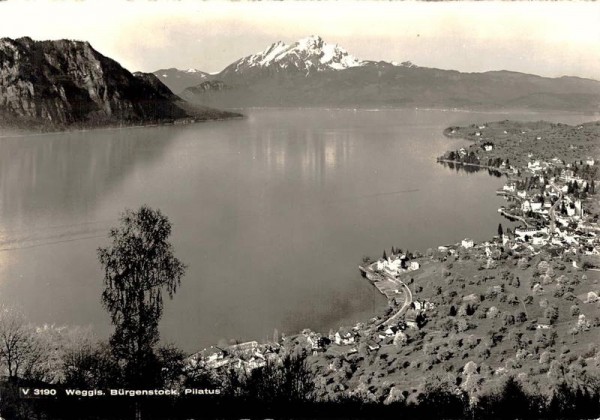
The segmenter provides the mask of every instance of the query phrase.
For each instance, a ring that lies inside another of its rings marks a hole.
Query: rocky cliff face
[[[11,39],[3,37],[0,41],[0,119],[4,124],[19,125],[37,125],[57,127],[76,126],[93,126],[166,121],[189,116],[178,104],[179,99],[153,75],[141,74],[134,75],[122,67],[117,62],[98,53],[89,43],[69,40],[49,41],[34,41],[29,38]]]

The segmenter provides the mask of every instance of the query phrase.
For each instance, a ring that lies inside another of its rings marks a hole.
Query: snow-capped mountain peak
[[[279,42],[273,44],[261,53],[249,57],[251,58],[255,58],[259,65],[263,66],[267,66],[273,62],[285,55],[285,54],[290,47],[281,41],[277,41]]]
[[[307,50],[314,49],[319,49],[323,47],[325,43],[321,37],[319,36],[311,35],[311,36],[304,38],[300,39],[296,44],[297,44],[299,48]]]
[[[356,58],[336,44],[328,44],[320,36],[309,36],[291,44],[287,44],[281,41],[274,43],[262,52],[244,58],[235,63],[232,70],[236,72],[242,72],[249,69],[274,68],[278,70],[285,69],[295,69],[306,73],[314,71],[341,70],[352,67],[362,66],[366,63]]]

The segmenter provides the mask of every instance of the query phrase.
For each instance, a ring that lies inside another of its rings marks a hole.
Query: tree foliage
[[[98,249],[98,257],[104,271],[104,291],[102,295],[102,303],[110,314],[115,330],[110,339],[112,351],[125,367],[125,375],[129,383],[136,385],[146,385],[150,379],[149,374],[157,365],[154,349],[159,340],[158,324],[163,312],[163,291],[171,298],[176,291],[185,272],[185,265],[174,256],[172,246],[169,240],[171,233],[171,222],[158,210],[154,210],[145,205],[136,211],[126,210],[121,218],[121,225],[111,230],[109,236],[112,241],[112,245]]]
[[[108,343],[94,342],[90,339],[83,339],[65,351],[63,367],[65,383],[73,387],[84,388],[97,388],[117,386],[122,381],[120,368],[113,356],[110,350]]]
[[[265,365],[248,372],[237,370],[230,370],[223,382],[226,394],[236,396],[246,401],[263,403],[267,404],[304,403],[314,401],[316,376],[309,367],[304,354],[285,354],[280,361],[268,360]]]

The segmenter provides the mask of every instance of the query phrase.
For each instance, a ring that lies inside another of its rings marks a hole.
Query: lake
[[[436,163],[435,157],[464,143],[441,136],[444,127],[505,119],[547,120],[577,124],[592,117],[545,114],[502,114],[409,110],[252,109],[244,111],[247,119],[189,125],[0,138],[0,303],[18,304],[33,323],[92,325],[99,337],[107,337],[110,331],[109,317],[101,306],[102,272],[96,256],[97,247],[107,245],[107,234],[125,208],[136,208],[145,203],[162,210],[173,223],[172,242],[177,256],[190,267],[174,300],[166,300],[161,329],[162,338],[190,351],[231,339],[267,339],[274,331],[295,332],[306,327],[322,331],[368,319],[387,302],[360,276],[357,267],[363,256],[378,257],[392,246],[421,251],[472,236],[477,241],[491,238],[502,220],[496,211],[503,201],[493,193],[504,182],[483,172],[471,174],[451,170]]]

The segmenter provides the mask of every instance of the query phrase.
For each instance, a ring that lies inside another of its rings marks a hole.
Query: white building
[[[542,204],[541,202],[533,201],[530,203],[531,209],[532,211],[537,212],[541,211],[542,209]]]
[[[334,339],[335,343],[339,345],[347,345],[352,344],[355,342],[354,337],[351,332],[345,330],[341,330],[341,331],[336,332]]]
[[[534,162],[528,162],[528,169],[534,172],[542,170],[542,167],[539,160],[535,160]]]
[[[393,275],[397,275],[401,267],[401,258],[389,258],[387,259],[380,259],[377,263],[377,271],[386,271]]]
[[[464,248],[469,249],[467,248],[471,248],[474,246],[474,242],[473,240],[469,238],[466,238],[462,240],[461,245]]]
[[[569,169],[563,170],[561,177],[564,181],[568,182],[574,179],[574,174],[573,170]]]
[[[503,188],[504,191],[513,192],[516,190],[516,185],[514,183],[511,183],[504,185]]]
[[[525,236],[531,237],[536,234],[539,233],[547,234],[549,229],[545,228],[538,229],[534,228],[527,228],[517,227],[514,232],[516,236],[524,240]]]

